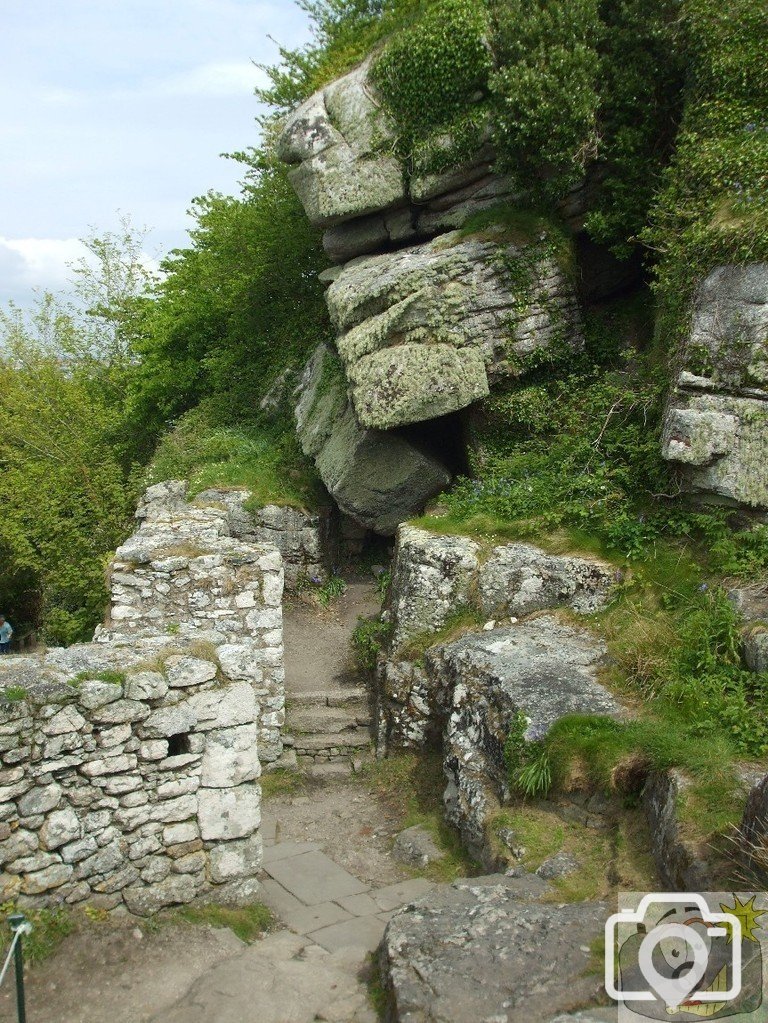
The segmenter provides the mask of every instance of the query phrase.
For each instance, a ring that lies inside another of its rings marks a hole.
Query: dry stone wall
[[[281,600],[283,588],[281,557],[275,547],[233,539],[223,506],[187,505],[183,483],[168,483],[149,489],[139,509],[140,528],[117,552],[111,568],[112,602],[109,618],[92,643],[26,657],[5,657],[0,664],[0,898],[28,905],[90,901],[111,910],[121,905],[142,916],[199,897],[235,902],[254,896],[261,857],[259,780],[262,764],[280,756],[284,701]]]

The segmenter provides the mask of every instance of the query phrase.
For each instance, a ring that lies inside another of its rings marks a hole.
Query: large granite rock
[[[332,321],[340,335],[336,344],[351,385],[351,398],[362,425],[385,429],[434,418],[459,410],[488,394],[489,382],[519,373],[519,359],[560,344],[576,350],[581,344],[579,317],[572,287],[548,251],[535,240],[528,243],[508,241],[501,227],[473,237],[453,231],[425,244],[351,261],[328,287],[327,302]]]
[[[368,80],[369,61],[312,96],[288,117],[278,143],[278,156],[292,166],[289,177],[313,225],[326,227],[405,202],[405,185],[400,162],[391,154],[392,130]]]
[[[391,627],[390,651],[394,656],[411,640],[422,634],[433,634],[442,628],[450,616],[470,603],[469,588],[478,571],[480,546],[468,537],[436,534],[405,523],[398,529],[396,550],[393,564],[389,611]]]
[[[676,389],[667,412],[663,442],[663,456],[679,465],[688,489],[722,500],[757,508],[768,508],[768,345],[768,263],[757,263],[744,266],[720,266],[700,284],[695,301],[691,329]]]
[[[468,623],[480,615],[494,621],[560,607],[584,614],[600,610],[609,602],[618,579],[615,568],[599,560],[563,555],[551,555],[530,544],[510,543],[481,553],[480,545],[468,537],[433,533],[404,523],[398,531],[388,609],[390,632],[384,659],[379,668],[380,718],[380,745],[418,746],[441,733],[451,709],[450,675],[426,670],[422,659],[423,650],[437,642],[439,632],[463,615]]]
[[[428,500],[447,486],[451,478],[449,470],[427,452],[419,449],[403,436],[362,428],[347,398],[343,374],[338,372],[336,359],[328,348],[321,346],[310,361],[301,382],[299,401],[296,408],[297,431],[304,453],[314,459],[321,478],[341,510],[360,524],[382,535],[392,535],[400,522],[421,511]]]
[[[481,607],[487,617],[521,616],[556,606],[567,606],[580,614],[593,613],[605,607],[612,595],[612,591],[617,581],[616,570],[609,565],[598,560],[548,554],[531,545],[514,543],[495,548],[484,562],[479,575],[479,590]]]
[[[468,1021],[546,1023],[558,1014],[598,1001],[602,975],[590,970],[590,946],[602,935],[609,908],[597,902],[559,906],[537,900],[548,888],[542,881],[538,887],[529,880],[496,876],[460,881],[440,889],[422,901],[406,907],[389,922],[380,950],[382,973],[391,998],[392,1018],[399,1023],[464,1023]]]
[[[431,648],[426,655],[427,673],[431,679],[441,679],[452,697],[444,732],[444,768],[449,781],[445,796],[447,818],[459,829],[466,844],[480,858],[487,847],[486,823],[509,793],[504,745],[517,714],[522,712],[529,721],[525,739],[539,739],[563,716],[574,713],[620,716],[621,707],[596,677],[605,652],[604,645],[592,635],[548,615],[493,631],[469,634],[447,645]]]

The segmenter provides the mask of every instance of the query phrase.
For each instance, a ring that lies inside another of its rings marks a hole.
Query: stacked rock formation
[[[516,223],[489,223],[473,229],[469,218],[512,197],[508,180],[490,173],[491,150],[484,144],[468,163],[445,174],[406,178],[392,151],[394,133],[369,77],[367,62],[310,98],[286,120],[278,152],[292,168],[289,175],[312,223],[325,229],[324,244],[330,258],[341,265],[326,273],[329,316],[338,335],[335,352],[322,348],[315,353],[301,382],[297,416],[299,438],[306,453],[314,458],[323,481],[342,510],[367,528],[388,535],[450,481],[453,470],[447,419],[488,395],[495,383],[519,374],[532,354],[554,348],[577,349],[582,342],[575,292],[546,235]]]

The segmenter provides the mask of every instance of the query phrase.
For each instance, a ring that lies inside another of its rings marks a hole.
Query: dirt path
[[[381,609],[374,581],[353,580],[348,582],[346,591],[325,610],[311,599],[294,598],[287,600],[284,609],[284,638],[287,699],[293,694],[357,682],[358,678],[352,655],[351,638],[359,616],[374,615]]]

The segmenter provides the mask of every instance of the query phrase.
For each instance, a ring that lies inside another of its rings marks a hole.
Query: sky
[[[67,264],[84,254],[78,238],[116,228],[121,214],[151,231],[145,246],[150,262],[185,241],[190,199],[211,189],[234,193],[242,168],[219,155],[257,144],[259,105],[252,92],[266,77],[254,64],[276,62],[278,43],[294,48],[310,37],[306,15],[288,0],[0,0],[0,305],[12,300],[26,307],[33,300],[34,288],[67,289]]]

